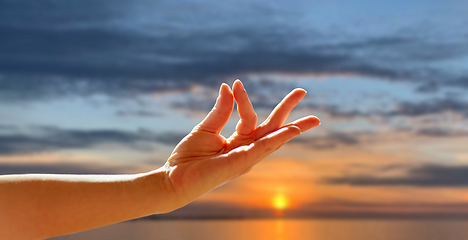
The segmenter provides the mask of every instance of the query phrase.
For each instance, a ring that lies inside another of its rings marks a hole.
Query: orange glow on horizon
[[[287,208],[289,204],[287,198],[282,194],[277,194],[273,199],[273,207],[277,210],[283,210]]]

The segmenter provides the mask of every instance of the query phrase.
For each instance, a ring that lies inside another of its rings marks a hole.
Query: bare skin
[[[285,125],[285,121],[293,108],[299,103],[306,93],[303,89],[295,89],[282,100],[263,123],[257,127],[257,116],[241,82],[237,80],[234,84],[232,92],[226,83],[221,86],[219,96],[213,109],[202,122],[195,127],[176,147],[163,167],[147,173],[123,175],[64,175],[42,174],[6,175],[0,177],[0,239],[40,239],[72,233],[149,215],[170,212],[187,204],[213,189],[246,173],[262,159],[275,151],[289,140],[320,124],[319,119],[314,116],[305,117]],[[227,139],[219,134],[229,119],[234,107],[234,101],[237,102],[240,119],[235,132]]]

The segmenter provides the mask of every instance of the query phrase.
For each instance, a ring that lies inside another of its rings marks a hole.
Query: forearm
[[[200,124],[178,144],[163,168],[145,174],[127,175],[18,175],[0,176],[0,239],[38,239],[67,234],[153,214],[171,211],[184,205],[214,188],[247,172],[262,159],[299,134],[319,124],[320,120],[313,116],[302,118],[286,125],[284,123],[293,107],[305,96],[306,92],[302,89],[296,89],[286,96],[261,125],[256,127],[257,118],[246,92],[239,80],[235,82],[234,94],[226,84],[221,85],[220,93],[214,108]],[[238,109],[241,119],[234,134],[228,140],[219,134],[230,118],[234,105],[234,99],[238,104]]]
[[[161,171],[157,170],[149,173],[129,175],[53,175],[45,174],[11,175],[0,176],[0,239],[37,239],[72,233],[152,214],[166,212],[172,210],[167,196],[169,191],[165,188],[166,174]]]

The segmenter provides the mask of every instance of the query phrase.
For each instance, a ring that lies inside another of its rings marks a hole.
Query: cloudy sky
[[[243,82],[262,121],[285,94],[297,87],[305,88],[309,93],[294,111],[290,119],[312,114],[322,119],[322,125],[296,139],[258,165],[247,175],[206,195],[187,207],[172,214],[183,216],[226,216],[274,214],[274,199],[282,198],[288,204],[283,214],[293,216],[339,216],[445,214],[468,214],[468,28],[468,3],[461,0],[372,1],[368,0],[347,1],[319,0],[312,1],[208,0],[192,1],[60,0],[32,1],[0,0],[0,174],[37,172],[50,173],[132,173],[151,170],[163,164],[178,141],[200,121],[213,105],[219,85],[223,82],[230,84],[239,77]],[[231,135],[238,118],[235,113],[222,134]]]

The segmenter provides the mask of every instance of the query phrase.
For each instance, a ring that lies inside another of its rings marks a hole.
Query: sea
[[[125,222],[64,236],[52,238],[54,240],[101,240],[105,239],[120,240],[147,240],[151,239],[168,240],[190,239],[195,240],[303,240],[455,240],[468,239],[468,220],[419,220],[338,220],[332,219],[328,220],[280,219],[268,219],[266,220],[141,220]]]

